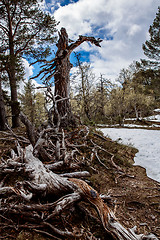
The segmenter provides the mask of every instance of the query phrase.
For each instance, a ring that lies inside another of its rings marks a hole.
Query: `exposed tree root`
[[[115,239],[139,240],[144,239],[153,239],[157,240],[156,236],[152,234],[146,235],[141,234],[139,235],[135,233],[135,228],[131,229],[126,229],[116,218],[114,213],[104,202],[101,195],[84,181],[79,179],[89,176],[89,172],[86,171],[66,172],[67,168],[70,171],[75,166],[79,167],[79,162],[76,158],[81,155],[77,149],[78,145],[82,148],[87,147],[86,141],[88,133],[88,127],[77,131],[77,142],[72,143],[72,134],[67,134],[63,131],[55,133],[54,129],[49,128],[40,133],[36,133],[33,137],[31,133],[31,138],[34,142],[33,146],[29,145],[23,150],[17,142],[17,152],[12,151],[12,157],[6,161],[0,164],[0,172],[2,176],[2,180],[0,190],[1,203],[0,210],[0,217],[2,217],[5,222],[8,222],[8,227],[18,230],[24,228],[29,228],[35,231],[56,239],[60,237],[68,239],[79,238],[83,239],[83,235],[87,239],[96,239],[90,231],[85,230],[81,227],[75,231],[72,226],[68,227],[64,226],[59,227],[57,223],[61,219],[58,219],[68,211],[74,212],[77,205],[80,201],[89,202],[97,211],[102,224],[105,231]],[[50,164],[43,163],[37,156],[42,157],[40,152],[43,148],[47,154],[51,148],[53,150],[50,157],[54,163]],[[8,174],[17,176],[20,175],[24,175],[24,179],[17,181],[8,187],[5,183],[5,177]],[[82,134],[83,144],[79,144],[79,135]],[[30,129],[34,135],[33,127],[30,125]],[[73,151],[75,150],[77,155],[73,157]],[[6,225],[1,225],[1,228],[6,228]],[[62,171],[56,173],[52,170]],[[95,149],[99,145],[94,145]],[[58,153],[55,157],[56,150]],[[48,198],[50,202],[46,202]]]
[[[40,160],[34,157],[32,153],[33,149],[30,144],[25,150],[24,160],[25,162],[25,169],[32,169],[29,175],[29,182],[18,183],[15,187],[5,187],[1,188],[0,194],[4,196],[8,192],[20,196],[28,202],[33,196],[33,194],[43,193],[44,194],[50,194],[54,195],[59,196],[68,192],[73,192],[63,196],[54,203],[46,204],[30,204],[32,203],[24,204],[7,204],[7,207],[3,202],[0,212],[9,215],[22,215],[27,216],[29,220],[34,219],[41,225],[49,227],[53,232],[59,235],[69,237],[80,237],[81,235],[75,235],[71,232],[67,230],[68,231],[59,230],[47,221],[53,219],[76,202],[82,200],[86,200],[93,204],[97,210],[100,217],[105,230],[112,234],[114,238],[123,239],[142,239],[145,237],[142,235],[140,236],[135,234],[132,230],[127,230],[117,221],[115,216],[113,212],[103,201],[97,192],[84,181],[78,179],[72,178],[68,179],[61,177],[46,169],[43,164]],[[157,237],[150,235],[146,238],[152,239]],[[52,212],[50,214],[46,213],[46,211]]]

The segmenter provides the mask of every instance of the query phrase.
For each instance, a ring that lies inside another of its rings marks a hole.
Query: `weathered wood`
[[[91,187],[85,182],[81,180],[75,179],[70,179],[70,181],[72,181],[76,184],[77,184],[84,194],[83,197],[85,198],[91,203],[95,206],[100,217],[105,230],[112,235],[114,239],[125,240],[137,240],[148,239],[158,240],[158,238],[153,234],[146,235],[142,234],[136,234],[134,230],[135,230],[135,228],[131,229],[127,229],[123,226],[118,221],[115,216],[112,210],[105,204],[100,196],[96,190]]]
[[[101,197],[96,190],[91,187],[84,181],[78,179],[72,178],[68,179],[64,177],[58,175],[46,169],[42,162],[37,158],[33,156],[33,147],[30,145],[25,148],[24,157],[25,169],[33,170],[29,174],[29,181],[22,183],[17,184],[15,187],[4,187],[0,189],[0,193],[3,195],[9,192],[12,192],[22,197],[26,200],[29,201],[36,192],[42,192],[40,193],[50,194],[62,197],[54,203],[44,205],[44,209],[53,209],[51,214],[45,217],[43,221],[49,226],[47,221],[51,219],[60,214],[64,209],[69,208],[72,204],[81,200],[87,201],[94,205],[100,217],[102,223],[105,230],[113,236],[113,238],[121,240],[135,240],[150,239],[159,240],[152,233],[147,236],[141,234],[139,235],[135,233],[135,229],[127,229],[118,222],[113,212],[103,201]],[[38,211],[42,209],[42,206],[38,205],[27,205],[17,206],[19,205],[8,206],[0,209],[0,213],[2,209],[3,210],[12,212],[14,214],[25,214],[29,217],[34,218],[40,221],[41,218],[39,214],[33,212]],[[74,234],[70,232],[57,229],[51,225],[52,230],[60,235],[65,236],[74,236]],[[26,187],[28,188],[26,193]]]
[[[47,164],[45,165],[47,169],[48,168],[50,170],[54,171],[58,171],[67,169],[72,170],[79,169],[80,167],[79,165],[74,163],[70,163],[70,164],[66,166],[67,165],[63,162],[65,161],[61,161],[51,164]]]
[[[36,141],[36,135],[35,128],[29,120],[30,119],[26,118],[25,113],[24,115],[21,111],[19,115],[21,122],[22,120],[22,123],[26,126],[27,130],[28,137],[33,146],[35,145]]]
[[[54,95],[56,98],[56,105],[55,107],[50,109],[51,110],[47,113],[49,114],[49,118],[52,122],[52,116],[54,112],[54,115],[53,119],[54,121],[54,125],[57,125],[59,122],[59,116],[61,120],[60,123],[60,127],[76,126],[76,118],[73,114],[71,108],[70,99],[69,101],[70,95],[70,71],[72,67],[72,65],[70,62],[70,56],[73,51],[80,45],[84,42],[91,42],[89,43],[96,45],[94,46],[100,47],[101,39],[95,39],[94,37],[80,36],[79,36],[78,40],[69,44],[69,38],[65,28],[61,28],[59,32],[59,38],[57,44],[56,43],[58,50],[57,48],[56,56],[50,61],[43,60],[44,64],[44,65],[40,67],[44,68],[35,76],[35,78],[40,76],[41,74],[43,81],[44,79],[44,83],[47,87],[50,86],[49,82],[54,76],[54,80],[55,90]],[[57,113],[58,110],[58,115]]]
[[[12,187],[1,187],[0,190],[0,195],[4,195],[5,196],[9,194],[13,194],[13,190]]]
[[[37,184],[46,184],[46,194],[56,194],[57,196],[60,195],[64,194],[66,192],[72,192],[74,188],[72,184],[65,178],[63,178],[45,168],[45,167],[41,161],[37,158],[33,156],[33,148],[30,144],[28,147],[26,147],[24,159],[25,159],[26,167],[26,169],[32,169],[32,172],[29,177],[32,179],[32,183]]]
[[[0,212],[12,216],[21,216],[30,223],[38,224],[45,232],[49,231],[49,234],[56,233],[67,238],[70,237],[77,237],[72,232],[62,229],[58,229],[53,225],[48,225],[63,212],[63,215],[66,209],[73,209],[79,201],[83,201],[88,202],[94,206],[97,211],[105,231],[113,236],[114,239],[125,240],[133,240],[152,239],[157,240],[156,236],[152,234],[146,236],[142,234],[139,235],[135,233],[134,229],[127,229],[118,222],[114,213],[103,200],[104,196],[99,195],[97,191],[90,186],[84,181],[76,178],[89,176],[89,172],[85,171],[66,173],[63,171],[69,168],[79,168],[80,162],[76,157],[75,152],[81,156],[81,153],[75,147],[87,147],[87,137],[89,133],[89,128],[85,127],[74,131],[74,133],[79,139],[79,136],[83,135],[82,139],[84,143],[81,145],[73,143],[73,132],[70,134],[66,134],[65,131],[57,132],[54,127],[42,130],[40,133],[36,132],[27,120],[26,116],[24,114],[23,117],[25,124],[29,126],[28,130],[31,131],[31,140],[33,145],[28,145],[24,150],[17,142],[17,151],[12,151],[12,157],[6,161],[3,160],[0,166],[0,171],[4,176],[0,186],[0,195],[2,198]],[[5,174],[16,173],[20,171],[27,175],[27,180],[17,181],[15,185],[7,186],[4,183]],[[46,152],[46,156],[51,152],[53,159],[52,164],[44,164],[35,154],[37,150],[39,155],[43,148]],[[54,203],[44,203],[34,204],[34,197],[42,198],[49,197],[54,199]],[[114,155],[91,141],[90,143],[94,149],[93,153],[99,158],[98,154],[95,149],[99,149],[105,151],[112,156]],[[12,200],[7,196],[14,195]],[[59,171],[58,174],[54,173],[55,170]],[[25,203],[20,202],[21,197]],[[82,163],[84,159],[84,156],[82,156]],[[49,230],[45,230],[47,225]],[[112,165],[117,168],[113,163]],[[79,141],[74,142],[79,143]]]
[[[71,125],[75,124],[75,120],[71,110],[71,107],[69,99],[70,89],[70,69],[72,68],[72,64],[70,62],[70,55],[73,51],[75,49],[84,42],[87,41],[92,43],[99,47],[100,47],[100,42],[103,40],[97,39],[97,40],[93,37],[79,36],[79,39],[73,43],[69,45],[69,40],[68,35],[65,28],[61,28],[61,29],[59,33],[59,39],[57,45],[58,48],[55,59],[55,76],[54,74],[55,82],[55,95],[57,95],[61,97],[62,98],[66,98],[66,100],[57,104],[58,110],[59,113],[61,117],[66,115],[67,113],[67,116],[63,122],[61,124],[64,126]]]
[[[80,178],[89,177],[90,175],[90,173],[86,171],[82,171],[84,172],[76,172],[68,173],[60,174],[61,177],[76,178]]]

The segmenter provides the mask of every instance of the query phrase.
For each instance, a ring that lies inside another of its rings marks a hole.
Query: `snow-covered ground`
[[[98,130],[100,130],[105,134],[103,135],[108,135],[111,139],[116,140],[117,140],[121,143],[128,144],[126,145],[131,145],[138,149],[139,151],[136,155],[134,161],[135,159],[135,165],[139,165],[147,169],[147,175],[151,178],[156,180],[160,182],[160,130],[155,130],[137,129],[117,128],[102,128]]]
[[[156,124],[146,125],[130,124],[123,124],[123,127],[132,128],[160,128],[160,125]],[[102,128],[109,127],[119,127],[119,124],[109,125],[105,124],[107,125],[103,124],[97,124],[97,127],[104,127]]]
[[[160,122],[160,115],[158,113],[157,115],[153,115],[145,118],[144,119],[148,121],[155,121]]]

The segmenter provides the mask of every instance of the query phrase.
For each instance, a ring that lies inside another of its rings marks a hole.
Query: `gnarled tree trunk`
[[[44,83],[48,83],[51,78],[54,77],[55,91],[55,97],[57,101],[57,108],[61,118],[61,126],[64,127],[71,126],[75,126],[76,124],[75,118],[72,113],[71,108],[70,99],[69,101],[70,95],[70,71],[72,67],[72,65],[70,62],[70,56],[74,49],[75,49],[84,42],[89,42],[99,47],[100,47],[100,43],[102,40],[91,37],[83,36],[79,36],[78,40],[70,44],[69,45],[69,40],[68,35],[65,28],[61,28],[60,32],[59,33],[59,39],[57,45],[57,50],[56,55],[54,59],[48,62],[44,61],[45,65],[42,67],[44,67],[35,78],[43,74],[42,79],[44,79]],[[57,117],[55,113],[54,119],[54,123],[57,124]]]
[[[59,101],[57,104],[58,111],[61,117],[63,117],[66,115],[65,121],[62,122],[61,125],[68,125],[68,123],[70,123],[74,122],[73,116],[69,99],[70,89],[70,78],[69,73],[70,75],[70,70],[72,66],[70,62],[70,52],[67,50],[68,46],[68,35],[65,29],[63,28],[62,28],[60,33],[59,34],[59,40],[57,44],[58,49],[56,55],[56,62],[54,80],[55,78],[54,84],[55,82],[55,95],[58,98],[64,99],[63,101]],[[56,119],[53,120],[56,122]]]
[[[61,30],[59,33],[59,40],[57,44],[58,49],[56,54],[55,63],[55,76],[54,74],[55,82],[55,96],[57,96],[61,98],[61,99],[65,99],[64,101],[60,101],[57,105],[60,116],[62,117],[66,115],[65,119],[61,123],[62,126],[75,125],[75,120],[72,113],[69,99],[70,91],[70,70],[72,66],[70,62],[70,55],[74,49],[78,47],[81,44],[86,41],[88,41],[97,46],[100,47],[99,43],[103,40],[98,39],[97,41],[94,37],[79,36],[79,39],[75,42],[69,45],[69,40],[68,35],[65,28],[61,28]]]

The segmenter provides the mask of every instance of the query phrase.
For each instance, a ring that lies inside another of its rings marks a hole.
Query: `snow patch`
[[[146,168],[147,174],[149,177],[155,180],[160,182],[160,140],[159,142],[160,136],[160,131],[158,130],[135,129],[119,128],[102,128],[98,130],[100,130],[106,135],[110,137],[111,139],[115,141],[115,140],[119,141],[119,142],[127,145],[131,145],[138,149],[139,151],[136,155],[134,161],[135,159],[135,165],[139,165],[145,168]]]
[[[155,121],[160,122],[160,115],[158,113],[157,115],[153,115],[145,118],[144,119],[148,121]]]

